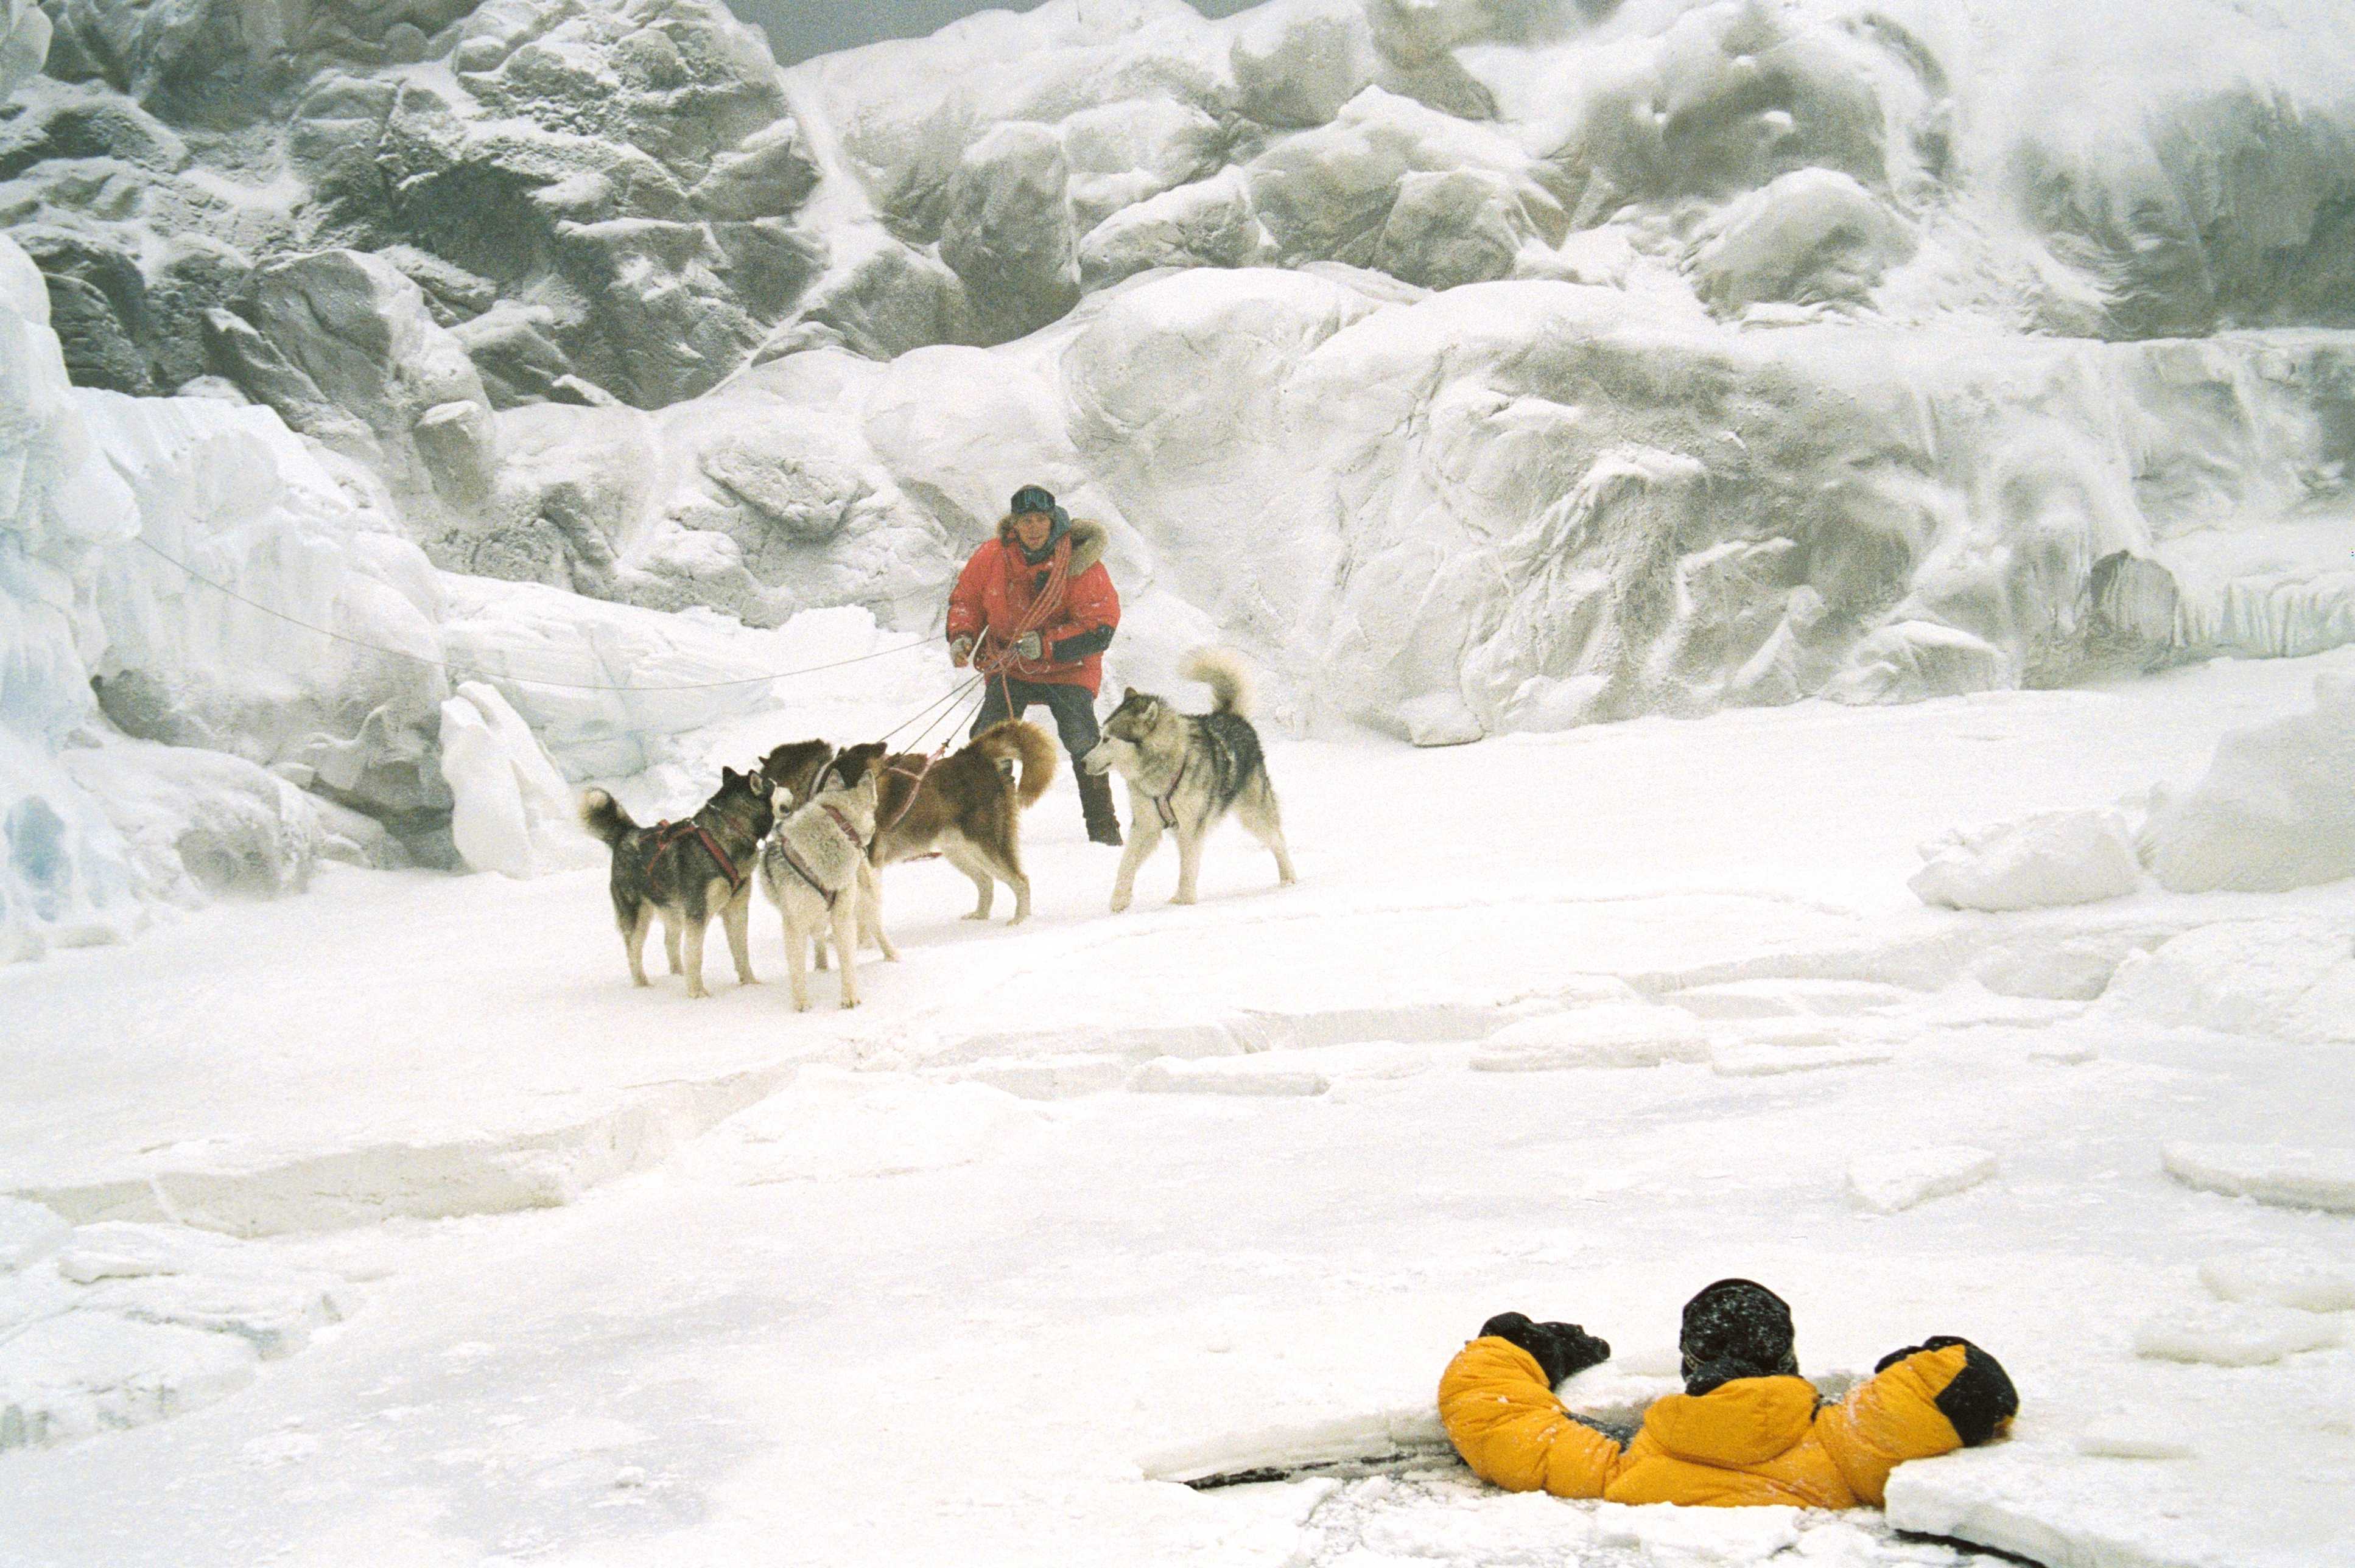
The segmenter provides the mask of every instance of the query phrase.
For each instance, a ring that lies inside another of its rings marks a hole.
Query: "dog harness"
[[[1166,792],[1151,797],[1157,816],[1164,829],[1175,832],[1179,821],[1174,809],[1174,798],[1184,778],[1191,758],[1182,758],[1178,770]]]
[[[900,766],[902,758],[891,758],[886,766],[885,771],[914,780],[905,799],[888,821],[879,824],[876,835],[879,839],[898,826],[910,811],[932,768],[946,752],[949,743],[945,741],[930,755],[918,758],[918,767],[912,773]]]
[[[691,819],[681,823],[659,822],[651,830],[655,837],[654,848],[648,857],[649,865],[687,835],[693,835],[711,856],[729,882],[732,895],[742,888],[744,878],[714,838],[699,822]]]
[[[781,832],[773,842],[781,858],[811,889],[825,899],[829,910],[833,908],[842,890],[828,890],[802,861]],[[854,847],[863,853],[868,847],[849,820],[832,803],[820,801],[819,807]]]
[[[824,899],[829,911],[835,907],[840,890],[828,890],[806,866],[781,834],[780,835],[772,841],[781,858],[810,888]]]
[[[821,802],[822,809],[853,846],[863,853],[868,847],[868,841],[862,839],[852,823],[837,807],[827,802]]]

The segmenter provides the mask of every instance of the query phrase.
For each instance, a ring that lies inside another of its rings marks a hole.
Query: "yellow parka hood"
[[[1664,1450],[1678,1457],[1724,1467],[1760,1465],[1791,1449],[1808,1435],[1815,1420],[1819,1395],[1814,1386],[1798,1376],[1774,1376],[1731,1381],[1702,1395],[1672,1394],[1657,1401],[1646,1412],[1644,1428]]]

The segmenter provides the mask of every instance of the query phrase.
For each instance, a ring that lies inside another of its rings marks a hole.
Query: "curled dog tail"
[[[580,820],[584,827],[611,848],[618,845],[622,839],[638,827],[625,810],[607,792],[599,789],[591,789],[582,795],[580,806]]]
[[[1249,719],[1255,697],[1251,678],[1239,655],[1229,650],[1212,646],[1197,650],[1189,658],[1182,672],[1186,678],[1209,685],[1214,694],[1214,711]]]
[[[1007,719],[994,726],[975,740],[974,746],[995,761],[1016,759],[1021,764],[1017,795],[1020,807],[1027,810],[1043,796],[1052,780],[1057,766],[1057,749],[1052,740],[1039,726],[1020,719]]]

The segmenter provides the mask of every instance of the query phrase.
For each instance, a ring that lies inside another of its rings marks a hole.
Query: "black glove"
[[[2019,1406],[2017,1392],[1998,1361],[1969,1340],[1957,1336],[1934,1336],[1919,1345],[1907,1347],[1883,1357],[1873,1368],[1876,1374],[1915,1354],[1960,1345],[1965,1350],[1965,1365],[1933,1399],[1966,1446],[1978,1446],[1991,1440],[2016,1414]]]
[[[1573,1324],[1559,1322],[1537,1323],[1517,1311],[1494,1316],[1482,1326],[1481,1337],[1501,1337],[1533,1356],[1550,1387],[1574,1373],[1607,1361],[1612,1353],[1608,1343]]]

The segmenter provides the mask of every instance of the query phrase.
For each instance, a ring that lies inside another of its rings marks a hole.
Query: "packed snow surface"
[[[2222,734],[2303,710],[2317,666],[2243,662],[2106,689],[1657,721],[1446,750],[1274,739],[1270,758],[1304,880],[1277,892],[1244,835],[1213,838],[1199,906],[1102,915],[1114,855],[1083,843],[1072,793],[1060,784],[1025,822],[1038,908],[1024,927],[969,925],[964,879],[938,864],[893,870],[894,964],[856,1013],[794,1016],[776,986],[632,989],[596,868],[519,881],[323,864],[304,900],[209,906],[141,940],[0,973],[0,1188],[15,1268],[0,1277],[9,1564],[418,1562],[1351,1563],[1984,1565],[1923,1531],[2085,1568],[2312,1568],[2352,1551],[2346,1216],[2198,1190],[2174,1166],[2312,1180],[2297,1150],[2352,1148],[2346,1047],[2297,1028],[2299,990],[2262,978],[2230,1011],[2180,1019],[2176,992],[2126,981],[2203,933],[2355,928],[2347,885],[2267,895],[2163,895],[2004,915],[1930,910],[1905,887],[1914,843],[1951,821],[2090,807],[2200,767]],[[1795,1303],[1806,1371],[1849,1373],[1932,1333],[1966,1333],[2005,1361],[2026,1404],[2009,1442],[1899,1471],[1886,1516],[1619,1510],[1488,1492],[1430,1445],[1437,1372],[1488,1314],[1510,1308],[1585,1323],[1617,1356],[1568,1388],[1579,1406],[1624,1416],[1674,1384],[1676,1308],[1726,1274],[1765,1279]],[[821,702],[709,728],[650,812],[698,800],[718,768],[813,727],[858,734],[879,718]],[[1406,1469],[1198,1493],[1157,1475],[1401,1453]],[[1570,1046],[1700,1039],[1647,1066],[1576,1065]],[[2045,948],[2104,983],[1990,988]],[[1728,1075],[1727,1064],[1847,1054],[1837,1070]],[[1875,1214],[1858,1203],[1860,1177],[1920,1201]],[[755,928],[756,969],[781,973],[773,933]],[[1473,1070],[1515,1054],[1545,1056],[1545,1071]]]

